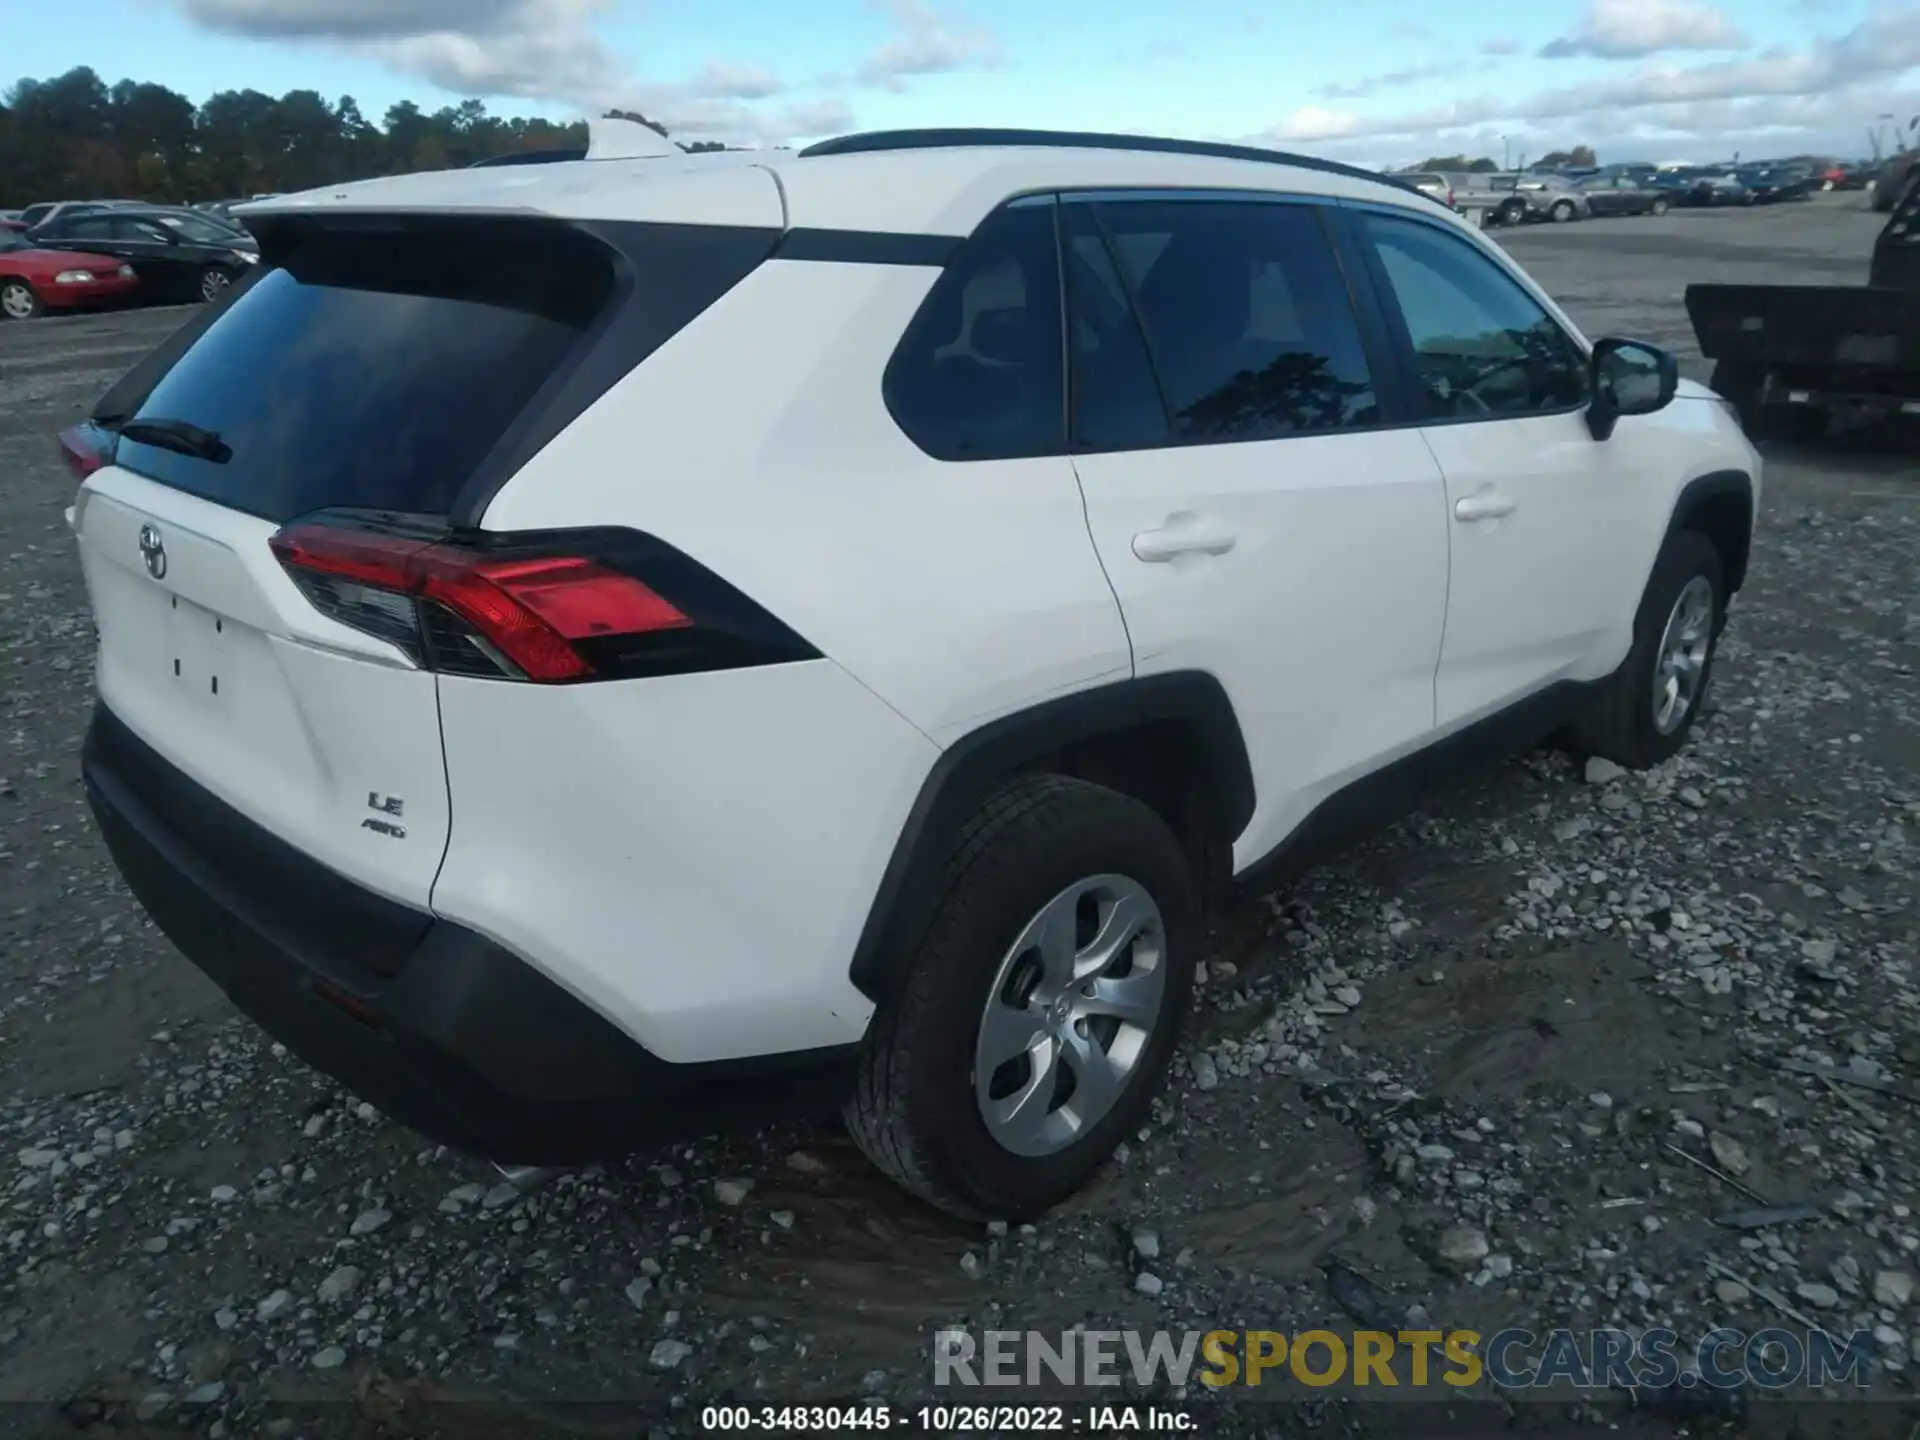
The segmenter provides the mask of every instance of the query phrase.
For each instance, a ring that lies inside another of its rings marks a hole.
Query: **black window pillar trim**
[[[1088,192],[1079,202],[1086,204],[1111,267],[1122,288],[1125,305],[1142,345],[1160,402],[1169,443],[1178,443],[1181,438],[1175,413],[1170,402],[1161,364],[1151,331],[1146,324],[1139,300],[1137,283],[1116,243],[1105,213],[1106,201],[1095,198],[1096,192]]]
[[[1394,322],[1387,280],[1376,253],[1353,212],[1340,204],[1323,204],[1317,207],[1328,244],[1348,287],[1349,298],[1370,370],[1383,422],[1388,426],[1418,424],[1423,418],[1415,361],[1408,333]]]
[[[945,748],[925,778],[883,873],[851,961],[849,978],[870,1000],[884,1004],[902,974],[938,899],[938,886],[960,828],[1000,783],[1069,746],[1169,721],[1189,727],[1204,754],[1203,796],[1216,839],[1226,844],[1239,836],[1253,815],[1255,790],[1249,755],[1230,699],[1217,677],[1201,671],[1180,671],[1103,685],[1052,700],[987,723]]]
[[[710,226],[634,221],[562,221],[553,223],[596,239],[612,253],[616,270],[615,293],[562,366],[545,382],[456,496],[451,510],[454,523],[478,528],[495,496],[534,456],[653,353],[770,258],[785,233],[776,227]],[[697,285],[647,282],[684,279],[684,273],[663,277],[658,256],[643,256],[645,242],[668,236],[693,243],[678,261],[698,261],[705,268]]]

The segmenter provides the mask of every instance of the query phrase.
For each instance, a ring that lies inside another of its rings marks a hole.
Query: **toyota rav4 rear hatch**
[[[102,416],[110,447],[85,483],[73,517],[100,636],[97,680],[103,704],[144,743],[231,807],[349,879],[425,913],[447,837],[448,804],[434,675],[409,640],[410,597],[356,584],[351,574],[306,574],[276,535],[345,511],[382,530],[444,529],[462,491],[538,426],[543,402],[571,382],[622,285],[622,257],[604,241],[564,223],[466,218],[458,221],[386,220],[289,229],[245,288],[123,416]],[[69,443],[78,470],[97,463]]]

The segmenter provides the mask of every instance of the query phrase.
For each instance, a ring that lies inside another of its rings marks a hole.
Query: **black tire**
[[[1019,1220],[1035,1216],[1079,1189],[1142,1118],[1175,1044],[1190,997],[1199,926],[1192,876],[1178,838],[1151,808],[1117,791],[1076,779],[1043,774],[1019,778],[991,796],[962,828],[947,866],[932,914],[897,992],[881,1008],[868,1034],[845,1119],[854,1140],[877,1166],[907,1190],[961,1218]],[[1025,925],[1054,897],[1083,878],[1122,875],[1143,887],[1162,913],[1168,969],[1160,1010],[1124,1088],[1106,1115],[1064,1148],[1038,1157],[1017,1156],[993,1139],[977,1103],[973,1072],[978,1028],[1002,959]]]
[[[195,293],[202,303],[211,303],[220,299],[231,282],[231,275],[220,266],[208,266],[200,274],[196,282]]]
[[[23,279],[15,277],[0,278],[0,319],[21,320],[36,318],[45,313],[45,307],[31,285]]]
[[[1523,201],[1509,201],[1501,206],[1497,213],[1499,224],[1516,226],[1524,223],[1528,216],[1528,208]]]
[[[1567,223],[1576,218],[1577,208],[1571,201],[1562,200],[1557,202],[1551,207],[1549,214],[1552,221],[1556,223]]]
[[[1666,761],[1682,748],[1709,694],[1718,640],[1726,615],[1725,581],[1719,552],[1707,537],[1695,531],[1679,531],[1670,537],[1658,557],[1635,618],[1633,646],[1620,668],[1603,684],[1587,712],[1570,728],[1569,748],[1582,755],[1599,755],[1631,770],[1643,770]],[[1658,653],[1671,613],[1684,588],[1697,577],[1705,577],[1713,589],[1713,618],[1706,656],[1692,704],[1669,733],[1661,734],[1655,722],[1653,694]]]

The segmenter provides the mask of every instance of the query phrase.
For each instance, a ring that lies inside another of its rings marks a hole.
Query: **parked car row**
[[[1481,212],[1491,224],[1561,223],[1615,215],[1660,215],[1679,207],[1744,206],[1801,200],[1823,190],[1864,188],[1874,182],[1871,166],[1800,160],[1718,165],[1681,165],[1623,164],[1589,169],[1542,172],[1424,172],[1400,174],[1399,179],[1459,210]]]
[[[127,301],[136,297],[159,302],[212,301],[259,260],[258,241],[236,222],[210,211],[121,201],[50,202],[29,207],[0,227],[0,319],[29,319],[49,311]]]
[[[27,320],[50,311],[125,301],[139,289],[140,281],[132,265],[115,257],[75,250],[57,250],[41,247],[16,231],[0,228],[0,319]]]

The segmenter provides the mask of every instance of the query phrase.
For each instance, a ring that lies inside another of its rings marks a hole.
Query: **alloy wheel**
[[[1160,910],[1145,888],[1125,876],[1089,876],[1062,890],[1026,923],[997,968],[977,1034],[973,1071],[977,1103],[989,1136],[1001,1147],[1025,1158],[1051,1155],[1071,1145],[1111,1112],[1135,1075],[1162,1016],[1168,970],[1165,926]]]
[[[1670,613],[1657,654],[1652,693],[1655,731],[1664,736],[1673,734],[1686,719],[1699,699],[1711,654],[1715,606],[1713,586],[1705,575],[1695,575],[1681,590]]]
[[[0,312],[15,320],[28,319],[34,314],[35,298],[32,292],[25,284],[16,282],[0,288]]]

